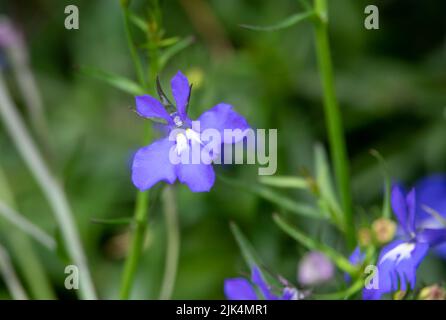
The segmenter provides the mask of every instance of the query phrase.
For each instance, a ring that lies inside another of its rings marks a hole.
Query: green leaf
[[[244,259],[250,269],[254,266],[261,266],[261,262],[254,249],[239,228],[234,222],[230,222],[230,228],[238,244]]]
[[[389,219],[391,218],[391,205],[390,201],[391,193],[391,181],[390,176],[385,159],[383,157],[377,150],[372,149],[371,151],[370,149],[370,154],[376,158],[379,162],[381,170],[384,177],[384,184],[385,188],[384,192],[383,207],[382,209],[383,217]]]
[[[128,15],[131,22],[143,32],[146,33],[148,30],[148,25],[146,21],[140,17],[128,11]]]
[[[281,21],[276,24],[268,26],[258,26],[243,24],[240,25],[240,27],[256,31],[275,31],[287,28],[297,24],[298,23],[315,16],[315,12],[313,11],[305,11],[307,12],[299,13],[295,14],[288,17]]]
[[[350,264],[348,260],[335,250],[332,248],[309,237],[283,219],[278,215],[274,213],[273,218],[275,222],[282,230],[304,246],[311,250],[321,251],[329,258],[342,270],[350,274],[354,274],[357,273],[357,268]]]
[[[172,57],[174,56],[189,46],[194,42],[194,37],[190,36],[179,41],[173,45],[165,49],[161,55],[159,59],[160,70],[162,70]]]
[[[226,177],[220,176],[217,177],[222,181],[229,185],[241,188],[257,195],[260,197],[273,203],[284,209],[296,214],[299,215],[311,218],[324,219],[324,218],[317,209],[313,206],[301,203],[300,203],[278,193],[271,189],[270,188],[258,185],[252,185],[245,183],[241,182],[237,180]]]
[[[145,90],[140,85],[133,81],[124,77],[103,71],[99,69],[88,67],[83,67],[80,69],[80,73],[103,81],[114,87],[132,95],[140,95],[145,93]]]
[[[132,223],[133,219],[131,218],[123,218],[109,219],[93,218],[92,217],[91,222],[96,224],[115,225],[128,225]]]
[[[259,178],[259,181],[264,184],[269,186],[281,188],[288,188],[307,189],[308,187],[308,183],[306,179],[298,177],[290,176],[263,176]]]
[[[173,45],[179,42],[180,40],[180,38],[178,37],[169,37],[171,38],[166,38],[161,40],[158,44],[159,47],[168,47]]]
[[[230,223],[230,228],[239,247],[243,257],[250,270],[255,266],[260,270],[266,282],[271,285],[277,286],[281,285],[277,278],[272,275],[269,271],[264,268],[261,260],[255,251],[254,247],[252,245],[242,232],[238,226],[233,222]]]
[[[332,177],[330,167],[327,158],[326,153],[322,145],[318,144],[315,147],[315,162],[316,180],[320,195],[321,200],[320,205],[329,212],[336,221],[341,224],[343,219],[342,211],[333,187]]]
[[[349,287],[345,290],[333,293],[319,294],[314,294],[313,297],[318,300],[343,300],[351,298],[351,297],[357,293],[363,288],[364,284],[364,279],[360,278],[356,281]]]

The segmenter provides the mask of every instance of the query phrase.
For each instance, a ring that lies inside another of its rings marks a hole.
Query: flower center
[[[200,138],[200,134],[193,130],[189,128],[187,129],[186,129],[184,133],[182,132],[177,134],[176,139],[176,150],[178,155],[181,155],[183,151],[187,150],[189,147],[189,141],[194,142],[199,144],[203,144]]]
[[[411,257],[411,254],[415,247],[415,243],[402,243],[391,250],[385,254],[382,258],[380,262],[381,263],[385,262],[386,260],[390,260],[395,262],[395,264],[399,264],[402,260],[407,259]]]
[[[177,128],[181,128],[183,125],[184,124],[182,120],[181,119],[181,118],[177,112],[174,112],[170,114],[171,117],[174,123],[174,124]]]

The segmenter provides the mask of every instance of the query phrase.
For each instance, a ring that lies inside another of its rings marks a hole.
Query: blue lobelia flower
[[[251,272],[251,282],[244,278],[236,278],[226,279],[224,285],[224,292],[226,297],[230,300],[259,300],[263,299],[268,300],[297,300],[299,297],[299,293],[296,288],[285,287],[282,291],[282,295],[277,295],[272,292],[272,288],[265,281],[258,267],[254,266]]]
[[[446,242],[446,229],[440,229],[416,228],[416,194],[414,188],[405,196],[403,189],[398,186],[394,186],[392,190],[391,199],[392,207],[398,221],[401,232],[400,237],[387,245],[381,250],[378,260],[377,267],[376,282],[377,286],[371,286],[364,288],[363,295],[363,299],[380,299],[382,295],[399,290],[405,291],[410,287],[413,291],[416,281],[416,270],[424,258],[430,248],[442,243]]]
[[[446,219],[446,175],[436,174],[438,175],[427,176],[416,183],[415,187],[417,191],[417,199],[416,218],[415,222],[417,227],[422,228],[426,228],[439,229],[444,228],[444,225],[434,216],[429,213],[429,210],[433,210],[437,213],[444,219]],[[445,259],[446,259],[446,243],[437,246],[434,250],[436,254]]]
[[[132,170],[132,181],[139,190],[147,190],[160,181],[172,184],[178,179],[181,183],[185,184],[194,192],[202,192],[209,191],[214,184],[215,174],[211,162],[216,159],[218,153],[215,148],[206,148],[202,140],[202,132],[209,129],[218,132],[222,138],[218,142],[218,149],[225,143],[235,143],[243,139],[243,135],[236,137],[228,138],[224,134],[224,130],[239,130],[243,132],[249,128],[247,121],[240,115],[232,110],[232,106],[222,103],[203,113],[196,121],[192,121],[187,115],[187,111],[191,90],[188,80],[180,71],[171,79],[172,94],[176,104],[176,109],[170,102],[157,81],[157,88],[161,102],[149,95],[136,96],[136,110],[139,115],[146,118],[163,122],[163,131],[166,136],[137,151],[133,159]],[[192,149],[198,150],[200,155],[205,154],[206,161],[199,160],[183,161],[185,155],[190,158],[189,154]],[[181,159],[182,161],[173,161],[172,154]]]

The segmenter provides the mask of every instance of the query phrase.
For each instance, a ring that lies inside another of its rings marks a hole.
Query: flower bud
[[[385,244],[392,240],[395,234],[396,229],[396,225],[392,220],[385,218],[380,218],[376,220],[375,220],[372,225],[372,229],[374,237],[379,244]]]
[[[310,252],[305,255],[300,262],[298,268],[298,280],[302,285],[311,286],[315,285],[320,284],[329,280],[333,277],[334,273],[334,267],[330,260],[321,252]]]
[[[360,228],[358,232],[358,241],[361,247],[365,247],[369,245],[372,241],[372,235],[370,229],[366,228]]]
[[[422,289],[419,294],[418,297],[419,300],[446,300],[446,290],[438,285],[434,284],[436,285],[429,286]]]

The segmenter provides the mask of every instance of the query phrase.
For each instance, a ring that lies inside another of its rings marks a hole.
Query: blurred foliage
[[[139,147],[145,122],[133,112],[133,97],[81,72],[81,67],[92,67],[131,79],[135,77],[125,38],[119,1],[101,0],[50,1],[0,0],[0,12],[12,18],[23,31],[30,50],[31,62],[42,94],[56,156],[57,171],[63,180],[78,223],[97,287],[102,298],[117,298],[128,234],[126,225],[94,223],[93,219],[118,219],[132,217],[136,189],[131,185],[129,164],[132,154]],[[343,114],[352,169],[356,220],[358,224],[371,221],[378,216],[382,201],[384,181],[380,165],[369,152],[371,148],[378,150],[386,160],[391,177],[409,184],[427,173],[446,171],[446,27],[445,1],[389,0],[385,1],[338,0],[330,2],[330,31],[337,90]],[[256,128],[278,128],[278,175],[294,175],[303,172],[314,172],[314,144],[319,142],[326,146],[320,86],[316,68],[311,26],[305,23],[275,32],[257,32],[240,28],[239,24],[270,25],[300,10],[297,1],[239,0],[211,1],[160,0],[164,27],[167,37],[194,37],[196,41],[168,61],[160,79],[166,83],[178,68],[201,82],[193,90],[190,111],[193,117],[221,101],[230,103]],[[181,232],[181,248],[177,281],[173,298],[222,298],[223,279],[248,272],[231,231],[228,222],[235,221],[250,241],[265,264],[295,284],[297,262],[306,249],[299,246],[272,223],[272,214],[278,207],[255,194],[238,189],[218,180],[209,194],[193,194],[183,185],[177,185]],[[55,226],[49,207],[4,130],[0,129],[0,162],[12,187],[19,210],[50,234],[56,235]],[[163,273],[166,236],[158,193],[154,191],[148,238],[138,273],[133,298],[157,298]],[[332,247],[343,250],[343,241],[333,227],[322,221],[290,215],[300,229]],[[63,286],[63,261],[34,244],[34,246],[60,297],[75,298]],[[218,167],[218,172],[252,185],[259,184],[256,166]],[[433,257],[422,263],[419,282],[427,284],[446,273],[445,263]],[[363,26],[364,6],[372,2],[380,7],[380,30],[366,31]],[[68,4],[78,5],[80,12],[80,30],[64,29],[64,7]],[[148,14],[145,0],[133,0],[131,4],[132,11],[143,17]],[[297,189],[279,191],[298,201],[308,198],[307,194]],[[23,108],[17,89],[10,83],[17,102]],[[11,251],[5,238],[8,230],[3,229],[0,240]],[[203,1],[209,5],[208,11],[196,12]],[[220,28],[201,28],[209,20]],[[320,291],[338,286],[334,281]],[[137,39],[143,53],[144,39]],[[0,297],[8,296],[3,286]]]

